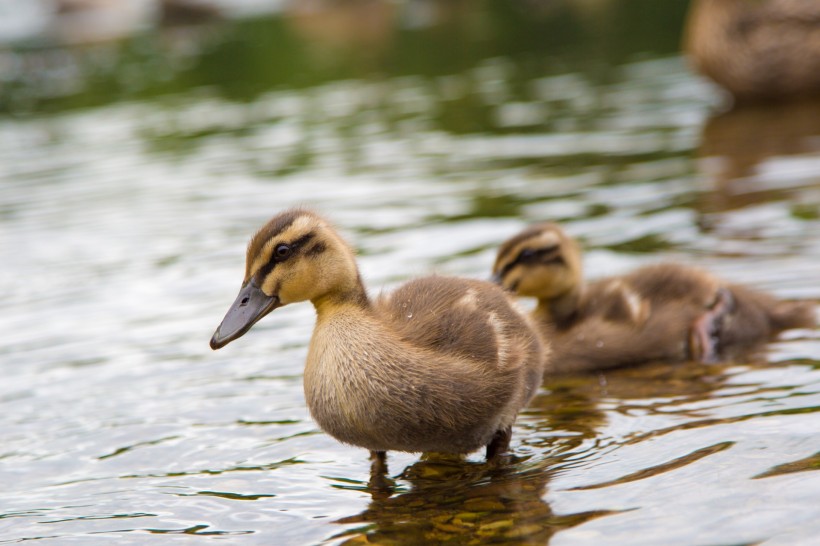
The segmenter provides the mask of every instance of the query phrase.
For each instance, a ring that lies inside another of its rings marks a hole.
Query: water
[[[1,55],[19,71],[4,77],[0,124],[0,327],[0,436],[0,543],[34,540],[49,544],[126,544],[222,541],[241,544],[709,544],[810,544],[820,533],[820,338],[817,331],[791,331],[757,360],[714,366],[654,366],[579,377],[549,378],[513,431],[514,462],[488,469],[477,452],[465,461],[428,461],[411,454],[390,454],[391,495],[371,485],[366,451],[342,446],[318,430],[304,406],[301,375],[314,312],[306,305],[276,310],[239,341],[214,354],[207,343],[239,286],[247,238],[270,216],[289,205],[308,204],[332,218],[360,251],[359,263],[371,293],[430,270],[486,279],[497,245],[532,220],[556,219],[584,241],[589,278],[665,259],[685,261],[788,298],[820,299],[820,123],[816,104],[720,114],[721,94],[691,74],[674,49],[684,2],[634,2],[570,3],[546,12],[497,5],[434,11],[429,3],[401,4],[379,13],[368,32],[351,32],[345,10],[289,13],[183,29],[140,30],[115,42],[79,47],[10,45]]]

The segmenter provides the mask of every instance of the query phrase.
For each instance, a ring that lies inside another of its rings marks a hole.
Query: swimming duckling
[[[383,460],[387,450],[465,454],[484,446],[489,460],[507,451],[513,422],[540,385],[548,351],[529,318],[517,309],[503,290],[488,282],[439,276],[421,277],[371,301],[359,275],[353,250],[323,218],[308,210],[292,209],[278,214],[254,235],[247,250],[245,275],[241,291],[209,342],[214,350],[245,334],[260,319],[278,307],[302,301],[312,301],[318,317],[309,346],[304,375],[305,398],[311,414],[322,429],[341,442],[370,449],[374,458]]]
[[[686,26],[684,46],[695,68],[728,90],[739,100],[781,99],[820,94],[820,2],[808,0],[693,0]]]
[[[783,330],[816,325],[811,304],[778,301],[772,296],[737,285],[728,284],[703,270],[676,264],[659,264],[642,267],[626,275],[608,278],[587,284],[582,281],[581,253],[577,243],[555,224],[542,223],[531,226],[507,241],[500,247],[493,269],[494,280],[517,295],[539,298],[533,315],[552,335],[552,368],[556,371],[585,371],[652,362],[679,362],[689,360],[711,362],[733,357],[756,348]]]

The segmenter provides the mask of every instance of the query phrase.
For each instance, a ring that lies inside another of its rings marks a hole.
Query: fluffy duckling
[[[813,309],[810,304],[778,301],[774,297],[742,286],[729,284],[702,270],[677,264],[659,264],[642,267],[626,275],[608,278],[587,284],[582,281],[581,253],[577,243],[555,224],[541,223],[530,227],[504,243],[500,248],[493,268],[494,280],[517,295],[539,298],[533,316],[554,335],[552,367],[555,371],[585,371],[652,362],[679,362],[689,360],[713,362],[752,350],[785,329],[815,326]]]
[[[695,68],[725,88],[740,100],[781,99],[820,94],[820,3],[809,0],[693,0],[686,27],[684,46]]]
[[[316,307],[317,319],[310,343],[304,374],[304,390],[309,411],[322,429],[341,442],[370,449],[374,457],[383,461],[386,450],[464,454],[485,446],[488,460],[506,451],[517,412],[530,401],[541,381],[548,350],[528,317],[516,308],[503,290],[491,283],[439,276],[421,277],[371,301],[359,275],[353,250],[323,218],[308,210],[290,209],[275,216],[252,237],[247,252],[245,273],[241,291],[209,342],[214,350],[245,334],[259,319],[280,306],[308,300]]]

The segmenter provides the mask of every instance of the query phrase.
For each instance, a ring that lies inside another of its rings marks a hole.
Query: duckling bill
[[[216,350],[247,333],[257,321],[280,306],[306,301],[312,302],[318,316],[309,346],[304,376],[305,398],[311,414],[324,431],[344,443],[364,447],[380,457],[388,450],[465,454],[485,446],[488,459],[506,451],[517,412],[530,401],[541,381],[549,351],[530,319],[517,309],[503,290],[488,282],[439,276],[421,277],[371,301],[360,278],[353,250],[324,218],[308,210],[290,209],[272,218],[251,240],[247,251],[245,274],[240,292],[209,343]]]
[[[263,292],[253,279],[244,283],[236,299],[229,309],[226,315],[214,334],[210,342],[211,348],[215,350],[223,347],[229,343],[245,334],[256,322],[275,309],[280,306],[278,296],[269,296]]]

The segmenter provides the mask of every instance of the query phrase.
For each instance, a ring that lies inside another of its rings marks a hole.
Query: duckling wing
[[[715,293],[720,286],[720,281],[711,274],[703,270],[678,264],[665,263],[646,266],[637,269],[624,277],[625,282],[641,297],[650,301],[654,304],[665,304],[673,302],[687,301],[700,306],[706,307],[714,301]]]
[[[529,354],[538,351],[536,346],[539,342],[526,318],[513,306],[505,293],[495,285],[479,281],[439,276],[433,276],[413,280],[403,285],[390,294],[380,296],[375,303],[376,309],[392,327],[399,337],[407,342],[419,347],[469,358],[493,366],[504,364],[505,360],[525,360],[524,356],[509,354],[513,351]]]
[[[586,295],[580,307],[580,319],[585,320],[595,319],[607,321],[617,324],[622,324],[632,327],[637,327],[644,323],[651,311],[651,302],[643,296],[621,278],[614,278],[600,281],[589,285]]]
[[[716,294],[722,283],[708,272],[692,267],[675,264],[657,264],[642,267],[624,276],[600,280],[590,285],[585,302],[586,314],[604,317],[615,322],[631,322],[636,325],[645,322],[657,308],[673,305],[678,306],[683,305],[705,310],[715,301]]]

